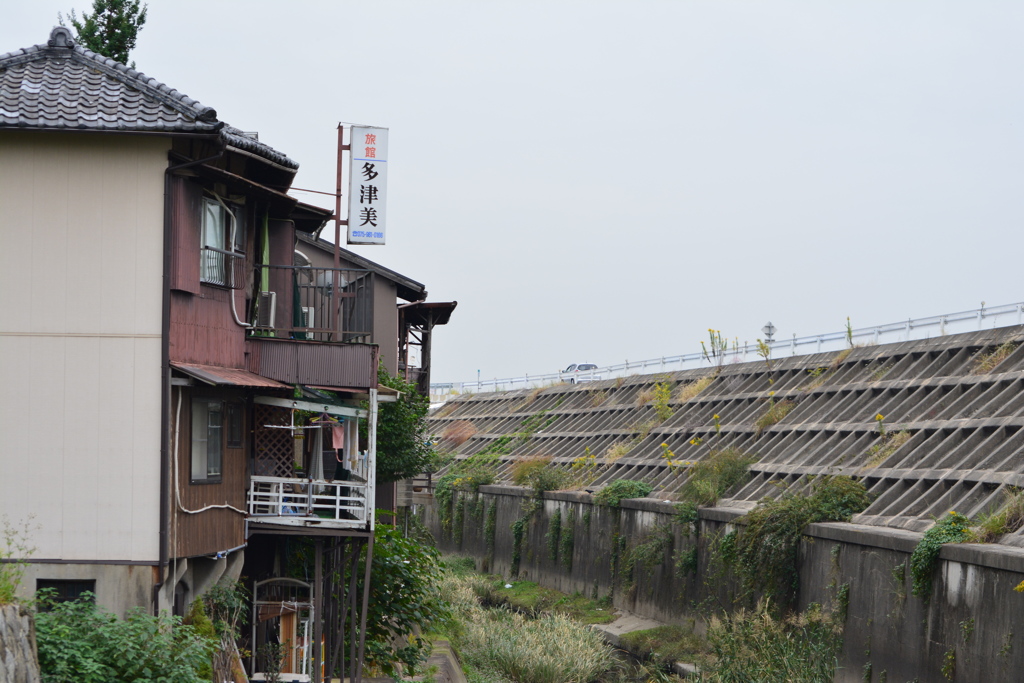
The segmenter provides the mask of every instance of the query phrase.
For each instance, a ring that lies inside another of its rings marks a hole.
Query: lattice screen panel
[[[255,408],[255,476],[291,477],[293,472],[294,448],[293,431],[284,427],[291,426],[291,409],[257,404]]]

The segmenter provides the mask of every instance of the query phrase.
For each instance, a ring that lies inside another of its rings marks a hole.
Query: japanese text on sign
[[[351,130],[350,149],[348,235],[347,244],[385,244],[386,191],[388,152],[388,129],[359,126],[353,126]]]

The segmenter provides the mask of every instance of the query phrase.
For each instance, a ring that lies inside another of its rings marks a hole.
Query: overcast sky
[[[450,324],[435,335],[433,380],[451,381],[548,373],[578,361],[606,364],[698,351],[709,327],[752,342],[769,318],[784,337],[841,330],[848,315],[857,327],[1024,300],[1020,288],[1024,158],[1024,2],[967,2],[683,2],[302,2],[149,0],[149,20],[132,55],[139,69],[217,110],[222,120],[248,131],[301,163],[295,186],[333,192],[337,122],[352,121],[391,128],[388,245],[353,249],[426,285],[432,299],[460,302]],[[87,0],[4,0],[0,53],[45,41],[59,11],[88,9]],[[332,206],[332,199],[301,194],[302,200]]]

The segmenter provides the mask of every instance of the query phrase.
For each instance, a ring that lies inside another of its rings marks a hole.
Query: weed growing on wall
[[[668,381],[663,381],[655,384],[653,388],[653,401],[655,412],[659,420],[663,422],[673,415],[673,409],[669,404],[671,399],[672,387]]]
[[[1008,341],[992,351],[988,353],[977,356],[972,370],[972,374],[987,374],[991,372],[1009,356],[1020,345],[1012,341]]]
[[[786,417],[796,406],[796,402],[790,399],[786,399],[776,402],[774,400],[774,392],[768,392],[773,396],[770,396],[767,409],[755,422],[755,436],[759,436],[764,430],[776,424]]]
[[[551,516],[549,522],[548,531],[546,535],[546,542],[548,553],[548,559],[553,563],[557,563],[562,531],[562,518],[561,509],[557,508]]]
[[[699,379],[693,382],[680,386],[677,393],[677,400],[680,402],[686,402],[695,398],[709,386],[711,385],[717,375],[713,373]]]
[[[912,435],[910,431],[904,430],[881,435],[878,441],[867,450],[867,467],[876,467],[880,465],[898,450],[902,446],[911,439]]]
[[[461,546],[463,538],[466,502],[465,498],[460,497],[456,503],[452,527],[453,537],[454,542]]]
[[[705,506],[712,505],[727,492],[748,479],[750,465],[758,460],[736,448],[726,448],[712,451],[709,456],[693,464],[689,469],[689,477],[680,489],[680,495],[684,501]]]
[[[574,540],[574,532],[576,516],[575,509],[570,508],[561,526],[558,553],[561,559],[562,564],[567,571],[571,571],[573,564]]]
[[[990,543],[995,541],[1003,535],[1016,531],[1024,525],[1024,491],[1012,487],[1005,490],[1003,503],[996,511],[990,514],[983,514],[980,518],[978,524],[970,529],[966,542],[975,543]]]
[[[937,521],[924,535],[915,548],[911,556],[910,565],[913,581],[912,593],[928,602],[931,596],[934,572],[942,545],[946,543],[962,543],[967,539],[970,521],[967,517],[951,510],[945,517]]]
[[[629,480],[616,480],[606,486],[593,497],[597,504],[612,507],[619,507],[623,499],[642,498],[650,494],[653,489],[651,485],[644,482]]]
[[[628,591],[639,578],[649,575],[657,565],[665,561],[667,554],[671,552],[674,541],[671,525],[659,525],[643,540],[631,548],[623,558],[623,567],[622,574],[624,581],[624,589]]]
[[[703,357],[711,364],[720,368],[723,364],[728,348],[728,341],[722,334],[720,330],[716,330],[708,328],[709,340],[707,346],[702,340],[701,343]]]
[[[485,517],[484,528],[485,550],[485,561],[488,569],[493,566],[495,551],[496,529],[497,509],[496,505],[493,501],[488,507]]]
[[[498,463],[498,456],[491,454],[478,453],[463,460],[453,463],[448,472],[438,478],[434,490],[434,496],[443,533],[452,533],[456,503],[460,491],[478,493],[480,485],[487,485],[494,482]]]
[[[866,508],[870,500],[863,483],[846,476],[821,477],[814,482],[809,496],[787,493],[775,500],[765,500],[744,517],[747,525],[738,538],[737,551],[737,568],[745,592],[751,597],[760,591],[780,609],[788,608],[795,598],[798,587],[797,558],[798,544],[807,525],[819,522],[848,521],[852,515]]]

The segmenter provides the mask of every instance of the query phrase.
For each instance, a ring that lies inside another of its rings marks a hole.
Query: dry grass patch
[[[677,401],[684,402],[691,400],[696,397],[708,387],[715,379],[715,375],[709,375],[693,382],[680,386],[677,393]]]
[[[992,351],[988,353],[977,356],[974,367],[970,374],[986,374],[991,372],[1010,355],[1020,344],[1009,340]]]
[[[598,407],[604,403],[608,395],[605,390],[595,390],[590,392],[589,403],[591,407]]]
[[[880,441],[872,446],[867,452],[868,458],[867,467],[871,468],[879,466],[899,449],[903,445],[912,438],[912,434],[904,429],[903,431],[890,433],[882,437]]]
[[[631,441],[621,441],[610,446],[605,453],[604,458],[607,463],[613,463],[620,459],[633,449],[635,442]]]
[[[461,420],[452,423],[444,428],[441,434],[441,439],[440,450],[445,451],[457,448],[474,436],[478,431],[472,422],[465,420]]]
[[[994,542],[1004,535],[1019,530],[1024,524],[1024,491],[1014,488],[1008,488],[1003,503],[995,513],[981,516],[978,525],[970,528],[966,542],[977,543],[989,543]]]
[[[785,399],[780,401],[771,403],[765,413],[755,421],[755,425],[756,431],[755,436],[759,436],[764,430],[778,423],[796,407],[796,402],[789,399]]]
[[[852,352],[854,348],[848,348],[839,352],[833,360],[830,366],[830,369],[834,370],[838,369],[841,364],[845,361]]]
[[[521,409],[531,405],[535,402],[538,396],[544,391],[546,387],[536,387],[529,392],[520,405],[517,409]]]
[[[655,396],[655,390],[653,386],[647,387],[638,392],[635,399],[635,403],[637,407],[645,405],[653,400]]]

